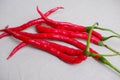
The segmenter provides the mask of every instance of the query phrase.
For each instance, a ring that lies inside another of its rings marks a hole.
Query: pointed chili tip
[[[5,29],[0,29],[0,32],[5,31],[8,27],[10,25],[5,26]]]
[[[9,56],[5,59],[9,60],[11,57],[12,56]]]
[[[36,8],[37,10],[37,11],[41,17],[42,15],[43,17],[43,13],[39,10],[38,4]]]
[[[65,8],[63,6],[59,6],[56,8],[63,9]]]
[[[36,7],[38,13],[39,9],[38,4]]]

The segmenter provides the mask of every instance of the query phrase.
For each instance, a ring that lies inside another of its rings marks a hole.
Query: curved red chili
[[[38,39],[40,40],[36,39],[33,39],[29,37],[27,37],[23,35],[19,34],[16,32],[9,29],[4,30],[6,31],[13,36],[18,39],[21,40],[26,43],[38,48],[43,50],[47,51],[56,56],[62,60],[68,63],[72,64],[79,63],[84,60],[83,57],[84,59],[84,54],[79,56],[73,57],[74,56],[69,56],[52,47],[44,40]]]
[[[38,25],[37,24],[36,29],[38,32],[48,33],[52,33],[64,35],[70,37],[74,38],[78,38],[87,40],[88,38],[88,33],[84,32],[81,33],[69,31],[67,30],[57,29],[45,27]],[[103,46],[103,42],[97,38],[93,35],[91,37],[91,42],[95,43],[96,44],[101,46],[102,44]]]
[[[69,37],[57,34],[49,33],[50,34],[45,33],[37,34],[29,34],[21,32],[16,32],[19,34],[27,36],[38,39],[38,38],[43,39],[41,38],[46,39],[50,39],[54,40],[52,39],[57,40],[63,41],[75,46],[80,49],[85,50],[86,46],[86,45],[83,44],[83,43],[71,38],[69,38]],[[90,48],[90,51],[97,54],[97,52]],[[93,56],[97,59],[102,58],[99,56]]]
[[[42,23],[43,22],[45,21],[41,18],[39,18],[37,19],[31,20],[28,22],[20,26],[13,28],[11,29],[15,30],[20,31],[25,29],[31,26]],[[63,7],[56,7],[52,9],[51,9],[44,14],[44,16],[48,17],[46,16],[48,16],[59,9],[63,9]]]
[[[83,52],[83,51],[79,49],[76,49],[68,47],[58,44],[55,44],[57,43],[46,41],[50,44],[48,45],[52,45],[50,46],[53,47],[62,52],[68,55],[75,56],[79,56],[84,53]],[[7,58],[7,60],[11,58],[16,52],[27,45],[25,42],[22,42],[14,48],[11,52]],[[85,58],[84,57],[84,59],[85,59]]]
[[[26,42],[22,42],[14,48],[11,52],[7,58],[7,60],[11,58],[16,52],[28,44],[24,43]]]
[[[37,19],[31,20],[24,24],[13,28],[9,28],[13,30],[19,31],[23,30],[31,26],[42,23],[43,22],[45,21],[41,18],[39,18]],[[51,9],[44,14],[46,16],[48,16],[59,9],[63,9],[63,7],[56,7],[52,9]],[[0,35],[0,38],[2,38],[9,35],[9,34],[4,32],[4,33]]]
[[[77,32],[75,31],[80,32],[87,32],[88,28],[89,27],[86,27],[79,25],[67,22],[63,22],[55,21],[51,19],[48,19],[39,9],[37,5],[37,10],[41,17],[45,20],[47,24],[52,25],[52,27],[56,28],[65,29],[73,31]],[[92,34],[101,40],[102,40],[102,35],[99,33],[93,30]]]

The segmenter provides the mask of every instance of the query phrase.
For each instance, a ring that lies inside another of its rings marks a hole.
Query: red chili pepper
[[[14,48],[11,52],[9,56],[8,55],[7,60],[11,58],[16,52],[28,44],[24,43],[26,42],[22,42]]]
[[[16,38],[23,41],[24,42],[38,48],[43,50],[47,51],[56,56],[62,60],[68,63],[73,64],[82,62],[83,60],[84,55],[77,56],[75,57],[76,56],[72,57],[74,56],[69,56],[52,47],[50,47],[52,46],[48,44],[50,43],[48,43],[44,40],[38,39],[40,40],[36,39],[33,39],[29,37],[27,37],[23,35],[19,34],[16,32],[9,29],[4,30]]]
[[[85,50],[86,46],[82,43],[74,39],[70,38],[69,37],[57,34],[49,33],[50,34],[46,33],[36,34],[29,33],[29,34],[26,32],[22,33],[24,32],[17,32],[17,33],[22,35],[29,36],[29,37],[39,39],[37,38],[44,39],[50,39],[54,40],[52,39],[57,40],[63,41],[75,46],[80,49],[83,50]],[[97,52],[90,48],[90,50],[92,53],[96,53],[97,55]],[[101,56],[93,56],[97,59],[101,58]]]
[[[45,21],[41,18],[39,18],[37,19],[31,20],[24,24],[23,25],[12,28],[11,29],[16,31],[20,31],[25,29],[31,26],[42,23],[43,22]],[[56,7],[52,9],[51,9],[44,14],[46,16],[48,16],[59,9],[63,9],[63,7]],[[0,35],[0,38],[2,38],[9,35],[9,34],[4,32],[4,33]]]
[[[51,19],[48,19],[39,9],[37,5],[37,10],[40,15],[46,22],[48,24],[55,28],[65,29],[73,31],[77,32],[75,31],[80,32],[87,32],[89,29],[89,27],[86,27],[79,25],[67,22],[63,22],[55,21]],[[93,30],[92,34],[101,40],[102,40],[102,35],[99,33]]]
[[[38,32],[48,33],[52,33],[64,35],[70,37],[74,38],[78,38],[87,40],[88,38],[88,33],[84,32],[81,33],[69,31],[67,30],[57,29],[45,27],[38,25],[37,24],[36,29]],[[93,35],[91,37],[91,42],[92,42],[98,45],[102,46],[103,44],[104,43]]]
[[[50,46],[53,47],[62,52],[68,55],[74,56],[78,56],[84,53],[83,52],[83,51],[79,49],[76,49],[68,47],[58,44],[51,42],[46,41],[50,44],[48,45],[52,45]],[[22,42],[14,48],[11,52],[9,56],[8,55],[7,60],[11,58],[16,52],[27,45],[27,43],[23,42]],[[86,59],[86,57],[83,58]]]

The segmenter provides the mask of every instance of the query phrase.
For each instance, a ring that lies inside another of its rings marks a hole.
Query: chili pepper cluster
[[[7,58],[8,59],[9,59],[19,50],[27,45],[31,45],[32,46],[48,52],[53,55],[57,57],[61,60],[67,63],[71,64],[75,64],[80,63],[85,60],[86,60],[88,56],[90,56],[103,63],[109,66],[115,70],[116,71],[120,73],[120,70],[113,66],[104,56],[112,56],[119,55],[120,53],[102,42],[108,39],[114,37],[118,37],[119,39],[120,35],[119,34],[109,29],[99,27],[97,23],[91,26],[87,26],[87,27],[80,25],[74,24],[70,22],[62,22],[50,19],[46,16],[48,16],[59,9],[63,9],[63,7],[58,7],[51,9],[44,14],[40,11],[38,7],[37,6],[37,11],[41,17],[33,20],[31,20],[24,24],[19,26],[10,28],[7,26],[6,25],[5,29],[1,29],[0,31],[3,32],[0,36],[0,38],[2,38],[6,36],[12,36],[17,39],[21,41],[12,51]],[[115,53],[116,54],[107,54],[109,55],[100,54],[96,51],[94,49],[90,48],[90,43],[93,43],[99,46],[101,46],[105,47]],[[115,35],[113,35],[106,37],[103,36],[98,32],[92,29],[98,29],[111,32]],[[48,41],[48,39],[52,40],[56,40],[70,44],[76,47],[77,48],[73,48],[60,44],[56,44],[58,43]],[[33,33],[22,31],[30,27],[34,27],[33,26],[35,27],[37,33]],[[83,43],[75,39],[76,38],[86,40],[87,44],[83,44]],[[43,26],[42,24],[46,24],[50,26],[50,27]]]

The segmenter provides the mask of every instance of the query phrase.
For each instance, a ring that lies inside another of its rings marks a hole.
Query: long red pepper
[[[20,40],[24,41],[24,42],[34,46],[35,47],[45,50],[51,53],[59,58],[64,61],[72,64],[78,63],[82,61],[83,61],[83,56],[73,57],[67,55],[63,53],[62,53],[56,49],[51,47],[52,46],[50,46],[43,40],[42,39],[42,43],[40,39],[39,40],[37,39],[33,39],[29,37],[23,36],[25,35],[17,34],[19,33],[11,30],[12,29],[5,28],[7,29],[3,30],[7,32],[16,38]],[[102,56],[98,56],[98,54],[97,56],[93,55],[94,54],[96,54],[98,53],[90,48],[89,50],[92,52],[93,57],[96,59],[97,59],[102,62],[114,69],[116,71],[120,73],[120,70],[119,70],[115,67],[106,59]],[[65,41],[68,40],[68,43],[71,43],[73,41],[65,38]],[[85,47],[86,49],[86,46],[85,45],[80,42],[80,44],[82,44],[81,46],[84,48]],[[90,40],[90,36],[89,34],[88,41]],[[77,46],[76,43],[75,45]],[[86,50],[85,53],[86,55]],[[44,47],[43,45],[44,43]],[[91,56],[91,53],[90,54]]]
[[[51,40],[55,39],[53,40],[58,40],[66,42],[79,48],[83,50],[85,50],[86,46],[82,43],[77,41],[77,40],[70,38],[69,37],[57,34],[50,33],[52,34],[48,33],[50,34],[45,33],[37,34],[29,34],[21,32],[16,32],[19,34],[27,36],[38,39],[38,38],[42,39],[40,38],[46,39],[44,38],[49,39],[53,39]],[[90,51],[94,53],[98,53],[97,52],[90,48]],[[94,58],[98,59],[101,57],[99,56],[94,56]]]
[[[97,57],[100,57],[99,60],[109,65],[111,63],[107,62],[107,60],[104,57],[98,56]],[[17,34],[16,35],[15,34],[12,34],[15,37],[16,36],[16,38],[18,38],[22,40],[22,38],[18,37],[21,36],[26,39],[23,39],[23,40],[27,40],[27,37],[25,38],[25,36],[23,37],[23,35]],[[30,43],[32,41],[32,44],[35,40],[38,44],[40,41],[38,39],[34,39],[33,40],[30,38]],[[6,29],[6,30],[9,33],[10,30],[9,29]],[[13,32],[13,33],[17,33],[17,32]],[[12,33],[11,31],[10,33]],[[37,45],[34,45],[37,46]],[[5,34],[4,34],[5,35]],[[28,37],[29,38],[29,37]],[[29,40],[29,39],[28,39]],[[38,41],[38,42],[37,41]],[[43,41],[44,42],[44,41]],[[68,42],[69,42],[69,41]],[[91,49],[90,50],[91,50]],[[94,51],[93,52],[94,52]],[[96,54],[96,53],[95,53]],[[65,59],[65,58],[64,58]],[[75,61],[76,61],[76,60]]]
[[[37,19],[31,20],[24,24],[10,29],[17,31],[20,31],[32,26],[38,24],[40,24],[45,21],[41,18],[39,18]],[[48,16],[59,9],[63,9],[63,7],[56,7],[52,9],[51,9],[44,14],[46,16]],[[1,34],[0,37],[1,38],[5,36],[8,36],[9,34],[5,32]]]
[[[74,38],[78,38],[87,40],[88,36],[88,33],[85,32],[79,33],[71,31],[59,29],[50,28],[38,25],[37,24],[36,29],[38,32],[48,33],[52,33],[64,35],[70,37]],[[91,38],[91,42],[92,42],[98,45],[102,46],[103,44],[103,42],[94,36],[92,34]]]
[[[82,32],[79,30],[82,30],[84,32],[89,31],[91,29],[91,25],[90,27],[84,27],[82,25],[82,29],[79,27],[81,27],[81,26],[74,24],[66,22],[61,22],[52,20],[47,18],[38,8],[38,7],[37,5],[37,10],[38,12],[41,16],[46,22],[46,23],[51,25],[52,27],[57,28],[69,30],[77,32]],[[103,37],[102,36],[102,35],[97,32],[93,30],[92,33],[92,34],[98,38],[98,39],[103,40],[103,38],[108,39],[111,37],[105,37],[107,38]],[[118,54],[120,54],[120,52],[119,52],[105,44],[103,44],[103,46],[115,53]],[[112,33],[116,34],[116,37],[120,37],[120,35],[115,33],[114,32],[110,30]],[[96,26],[95,25],[95,27],[96,27]],[[83,29],[84,28],[84,31]],[[108,30],[109,30],[109,29],[108,28]],[[100,42],[100,44],[101,44],[101,43]]]
[[[38,12],[41,16],[46,22],[46,23],[51,25],[52,27],[56,28],[65,29],[73,31],[77,32],[75,31],[80,32],[88,32],[92,26],[87,26],[87,27],[75,24],[68,22],[63,22],[55,21],[51,19],[49,19],[44,15],[43,14],[38,8],[38,7],[37,5],[37,10]],[[103,36],[99,33],[93,30],[92,33],[92,34],[101,40],[104,40],[102,41],[109,39],[109,38],[114,37],[120,38],[120,34],[117,33],[110,29],[98,27],[98,24],[97,26],[96,24],[95,29],[103,30],[104,31],[108,31],[116,35],[109,36],[107,37]]]
[[[83,52],[83,51],[79,49],[76,49],[68,47],[58,44],[51,42],[46,41],[50,44],[48,45],[52,45],[50,46],[53,47],[62,52],[68,55],[74,56],[78,56],[84,53]],[[23,42],[22,42],[14,48],[11,52],[7,58],[7,60],[11,58],[16,52],[27,45],[27,43]],[[82,58],[85,59],[86,59],[86,55],[85,57]]]
[[[89,27],[86,27],[79,25],[67,22],[63,22],[55,21],[51,19],[48,19],[39,9],[37,5],[37,10],[41,17],[45,20],[47,24],[52,25],[52,27],[56,28],[65,29],[73,31],[77,32],[75,31],[80,32],[85,32],[89,31]],[[93,30],[92,34],[101,40],[103,39],[101,38],[103,38],[101,34]]]
[[[16,52],[28,44],[24,42],[22,42],[14,48],[11,52],[7,58],[7,60],[11,58]]]
[[[40,49],[47,51],[56,56],[62,60],[66,62],[71,64],[80,63],[82,60],[83,62],[83,56],[85,55],[76,56],[78,57],[69,56],[52,47],[44,40],[38,39],[40,40],[36,39],[33,39],[29,37],[27,37],[23,35],[21,35],[16,32],[9,29],[4,30],[16,38],[23,41],[24,42],[29,44]]]
[[[83,61],[84,59],[83,60],[84,55],[82,55],[75,57],[69,56],[52,47],[47,43],[46,42],[46,41],[39,39],[33,39],[29,37],[23,36],[25,35],[18,34],[18,32],[13,31],[9,29],[5,29],[5,31],[6,31],[13,36],[18,39],[24,41],[24,42],[29,44],[40,49],[47,51],[56,56],[65,62],[72,64],[79,63]],[[115,70],[120,73],[120,71],[115,67],[106,59],[102,56],[92,56],[96,59],[97,59],[103,63],[109,66]],[[86,46],[80,42],[78,42],[74,40],[76,46],[83,49],[83,51],[85,47],[86,49]],[[91,54],[96,54],[98,53],[90,48],[90,51],[93,53]],[[73,40],[69,40],[70,44],[72,41]],[[65,41],[67,40],[69,39],[65,39]]]

